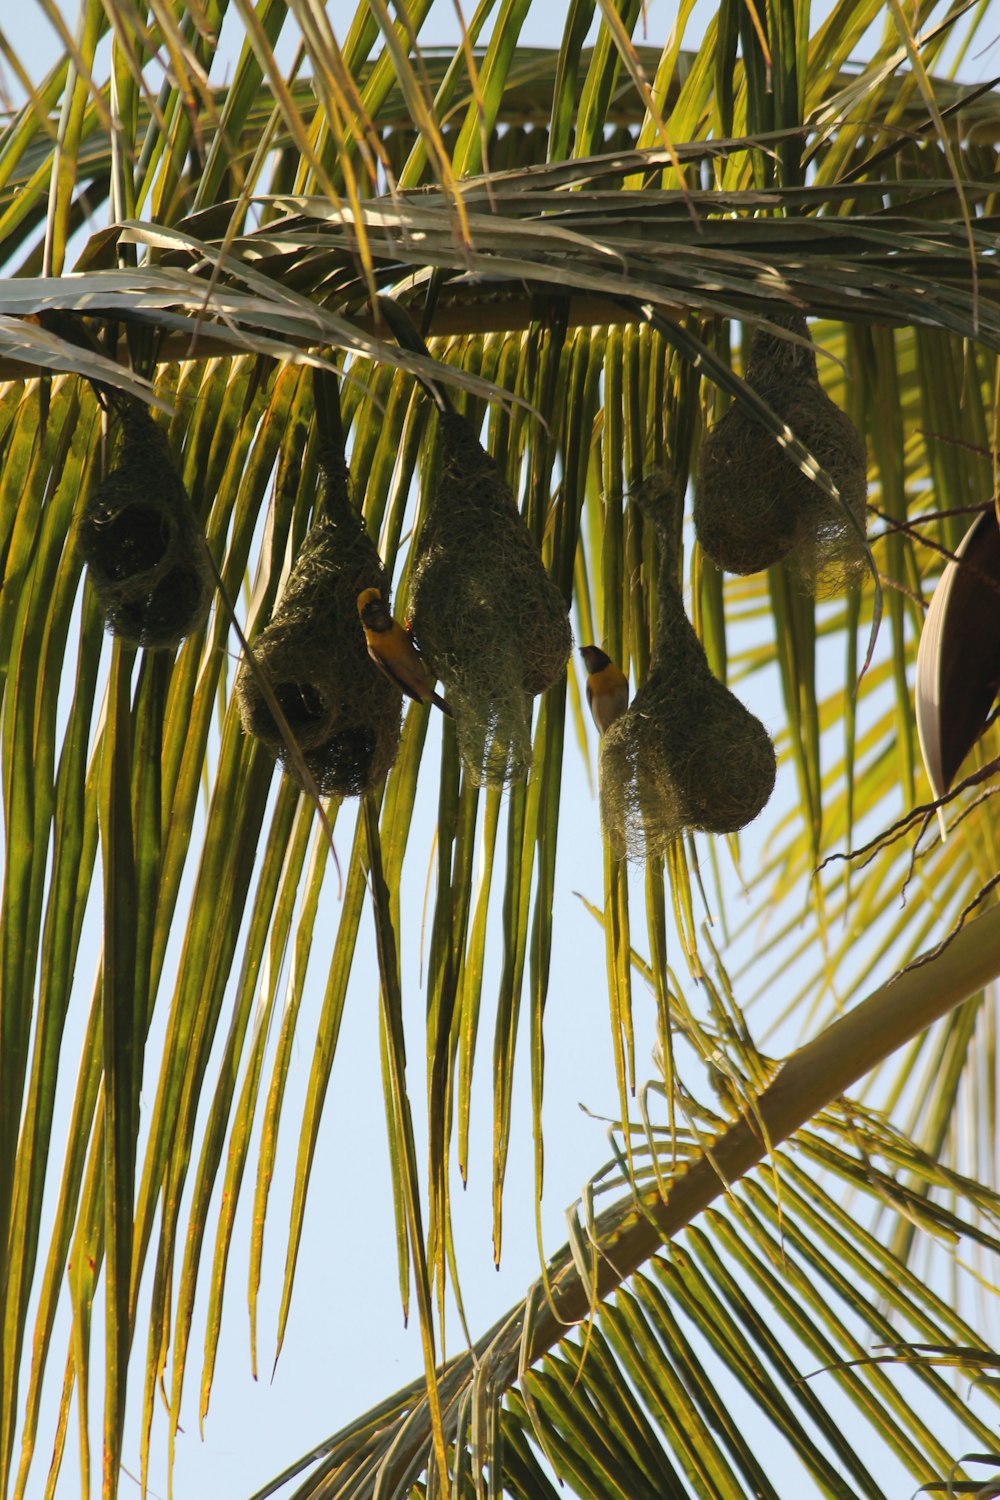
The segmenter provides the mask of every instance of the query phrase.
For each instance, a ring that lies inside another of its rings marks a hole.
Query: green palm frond
[[[788,1459],[746,1436],[729,1383],[758,1406],[795,1455],[818,1494],[882,1496],[887,1471],[925,1483],[948,1479],[956,1454],[936,1436],[945,1412],[965,1429],[958,1442],[990,1444],[992,1428],[941,1373],[948,1365],[972,1375],[999,1359],[969,1321],[872,1231],[885,1216],[914,1231],[951,1266],[962,1263],[964,1245],[995,1251],[1000,1196],[944,1168],[878,1116],[847,1100],[817,1112],[815,1088],[826,1086],[834,1053],[843,1078],[862,1074],[891,1042],[878,1018],[893,1014],[896,1040],[918,1030],[997,964],[997,923],[993,914],[946,953],[898,979],[786,1064],[743,1117],[725,1129],[719,1116],[690,1101],[691,1129],[631,1126],[634,1174],[625,1176],[625,1147],[592,1183],[574,1218],[574,1235],[521,1303],[439,1374],[440,1399],[460,1494],[549,1494],[551,1471],[582,1493],[616,1497],[644,1493],[714,1495],[779,1494]],[[298,1500],[337,1494],[411,1493],[431,1460],[426,1391],[417,1382],[325,1443],[254,1497],[262,1500],[307,1467],[312,1471],[294,1492]],[[850,1408],[870,1428],[870,1449],[844,1421]],[[911,1404],[904,1371],[917,1375],[929,1400]],[[593,1198],[617,1194],[611,1206],[595,1216]]]
[[[816,1395],[819,1381],[837,1386],[913,1484],[947,1483],[956,1454],[936,1439],[933,1410],[949,1412],[970,1452],[990,1452],[990,1421],[959,1401],[924,1344],[965,1370],[993,1357],[958,1305],[915,1269],[917,1244],[962,1239],[995,1250],[994,1051],[995,802],[972,784],[955,801],[948,841],[875,843],[869,863],[827,859],[862,847],[927,797],[908,694],[924,603],[972,508],[994,497],[999,313],[996,93],[936,78],[947,45],[971,48],[990,7],[901,8],[841,0],[810,37],[806,5],[722,3],[697,50],[684,50],[688,6],[664,48],[636,44],[638,4],[571,5],[558,49],[520,47],[526,3],[477,7],[455,49],[420,45],[429,6],[362,5],[349,25],[304,0],[111,6],[83,0],[72,28],[44,1],[64,54],[0,124],[0,756],[4,825],[0,969],[0,1495],[26,1494],[54,1424],[56,1485],[76,1403],[82,1471],[115,1492],[131,1381],[145,1482],[160,1388],[172,1445],[193,1385],[203,1417],[212,1398],[225,1298],[247,1262],[253,1362],[282,1128],[295,1144],[276,1344],[284,1340],[342,1022],[373,929],[381,1003],[380,1053],[401,1301],[416,1293],[426,1378],[339,1434],[301,1494],[437,1493],[450,1466],[454,1494],[551,1494],[558,1476],[588,1495],[778,1493],[779,1482],[732,1414],[737,1384],[765,1411],[821,1494],[882,1494],[877,1472]],[[518,1051],[528,1053],[536,1219],[540,1220],[547,1023],[572,776],[588,731],[574,674],[537,702],[530,774],[505,792],[473,784],[452,730],[412,703],[384,789],[319,809],[242,730],[234,687],[240,641],[264,630],[317,510],[321,459],[310,366],[338,371],[354,500],[406,618],[415,548],[440,468],[433,412],[411,377],[430,373],[373,314],[376,292],[396,296],[422,324],[437,371],[502,470],[582,639],[602,642],[638,687],[651,669],[659,554],[632,494],[654,467],[687,485],[705,432],[733,400],[780,437],[793,462],[830,486],[805,444],[741,378],[751,329],[790,305],[810,315],[824,387],[867,437],[874,581],[817,602],[781,571],[725,581],[686,534],[690,609],[715,671],[767,717],[778,744],[784,802],[738,840],[686,834],[638,880],[609,854],[587,874],[590,909],[603,925],[618,1118],[635,1113],[637,993],[649,982],[659,1022],[665,1094],[641,1092],[643,1121],[616,1139],[616,1168],[590,1186],[569,1245],[521,1307],[433,1382],[445,1302],[456,1283],[450,1168],[491,1175],[493,1252],[499,1258]],[[151,404],[222,584],[210,616],[173,652],[110,643],[75,541],[80,514],[113,462],[107,411],[127,397]],[[937,947],[931,960],[875,1005],[882,1051],[828,1044],[796,1118],[768,1113],[802,1062],[772,1075],[753,1038],[786,1053],[910,958]],[[402,1044],[426,807],[437,820],[427,918],[424,1058]],[[929,1405],[872,1354],[866,1339],[908,1350]],[[741,1117],[729,1125],[692,1102],[705,1069]],[[238,39],[229,85],[218,87],[214,52],[224,22]],[[475,1162],[471,1122],[478,1109],[492,1124],[488,1163]],[[868,64],[846,66],[873,21],[884,26]],[[104,1401],[102,1456],[90,1455],[89,1405]],[[833,1103],[878,1063],[857,1106]],[[307,996],[319,991],[315,1036],[301,1037]],[[302,1091],[290,1079],[297,1042],[309,1058]],[[253,1206],[250,1244],[239,1245],[239,1205]],[[686,999],[677,954],[698,982]],[[428,1162],[415,1147],[425,1108]]]

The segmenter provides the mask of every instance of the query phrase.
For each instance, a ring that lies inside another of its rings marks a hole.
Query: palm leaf
[[[170,1441],[179,1426],[200,1289],[209,1296],[199,1406],[208,1409],[241,1192],[254,1183],[249,1288],[253,1349],[280,1126],[300,1110],[278,1338],[284,1338],[326,1097],[373,876],[384,1018],[381,1048],[402,1300],[414,1269],[428,1372],[453,1261],[448,1167],[472,1171],[469,1121],[480,1100],[492,1117],[493,1231],[499,1255],[520,1011],[527,995],[537,1213],[542,1192],[545,1025],[566,804],[565,697],[554,688],[535,718],[532,777],[505,800],[467,785],[447,737],[434,789],[427,710],[413,708],[377,816],[330,806],[345,879],[336,923],[319,919],[334,894],[329,847],[313,807],[240,732],[227,603],[250,639],[266,623],[317,502],[318,443],[304,364],[339,364],[356,502],[406,605],[411,549],[435,476],[415,357],[400,352],[370,313],[375,290],[397,294],[424,320],[433,355],[507,474],[549,571],[586,625],[641,682],[649,667],[657,557],[629,494],[652,461],[686,478],[722,392],[772,422],[741,377],[729,326],[798,305],[815,317],[824,383],[868,430],[887,626],[855,697],[858,631],[877,627],[876,591],[817,606],[776,577],[724,582],[691,550],[697,614],[716,669],[749,694],[776,682],[802,803],[744,842],[742,868],[755,871],[748,924],[724,918],[731,987],[701,917],[731,903],[726,855],[703,881],[693,837],[646,872],[646,923],[668,1092],[664,1123],[623,1132],[616,1160],[633,1179],[648,1249],[590,1334],[561,1346],[542,1288],[515,1314],[476,1378],[459,1362],[439,1380],[442,1427],[415,1389],[346,1431],[319,1469],[429,1486],[450,1460],[459,1490],[483,1490],[482,1454],[506,1452],[492,1484],[549,1494],[552,1471],[604,1493],[727,1493],[774,1482],[730,1418],[707,1348],[724,1350],[819,1484],[836,1493],[838,1463],[865,1494],[876,1484],[828,1427],[788,1361],[760,1384],[743,1282],[766,1289],[819,1363],[858,1358],[856,1329],[824,1319],[825,1292],[843,1296],[842,1242],[876,1256],[871,1232],[840,1220],[839,1187],[871,1185],[853,1156],[860,1115],[824,1118],[825,1145],[794,1137],[839,1182],[817,1208],[780,1143],[798,1121],[775,1121],[739,996],[813,1035],[832,1009],[955,926],[995,871],[992,806],[967,790],[955,836],[917,865],[926,901],[894,914],[909,852],[893,842],[850,877],[821,857],[866,840],[924,795],[908,688],[921,597],[965,528],[953,513],[987,498],[1000,303],[995,270],[996,99],[928,76],[963,7],[938,28],[922,4],[911,36],[889,26],[860,77],[843,66],[880,7],[845,0],[810,39],[800,6],[770,5],[760,33],[726,5],[696,54],[681,49],[687,12],[663,51],[634,44],[639,6],[605,7],[595,45],[586,47],[586,7],[572,7],[558,52],[519,48],[527,4],[508,5],[483,48],[484,4],[455,50],[420,47],[426,8],[363,7],[341,37],[312,5],[111,7],[87,0],[60,61],[0,132],[0,534],[4,905],[0,935],[1,1491],[24,1494],[36,1449],[60,1305],[73,1320],[55,1425],[54,1485],[76,1398],[85,1486],[89,1481],[89,1405],[105,1402],[104,1490],[116,1485],[129,1361],[143,1376],[141,1463],[147,1472],[157,1384],[170,1389]],[[86,381],[154,404],[225,588],[211,620],[172,656],[109,649],[74,544],[74,518],[105,468],[101,415]],[[995,1163],[957,1129],[965,1098],[981,1094],[974,1048],[991,1027],[987,964],[963,971],[975,923],[924,969],[971,997],[953,1017],[884,1065],[872,1086],[898,1115],[913,1067],[931,1081],[903,1139],[864,1115],[872,1149],[894,1154],[878,1194],[935,1232],[981,1232],[971,1208],[944,1215],[936,1156],[949,1159],[948,1191],[986,1215]],[[414,810],[436,797],[439,826],[426,1035],[429,1218],[423,1228],[399,1022]],[[607,861],[602,912],[620,1118],[637,1074],[632,1010],[642,919],[625,869]],[[928,1418],[879,1367],[836,1376],[918,1483],[947,1476]],[[583,1211],[573,1243],[542,1282],[589,1319],[607,1272],[596,1248],[635,1211],[629,1192],[606,1221]],[[890,1273],[927,1343],[980,1347],[912,1271],[913,1234],[897,1216]],[[680,1181],[711,1187],[687,1246],[645,1270],[676,1150],[698,1158]],[[748,1111],[728,1135],[692,1108],[672,1026]],[[708,1213],[732,1131],[761,1153],[760,1122],[781,1161]],[[288,1088],[302,999],[319,974],[324,997],[304,1097]],[[667,965],[668,909],[708,1009],[688,1004]],[[212,84],[214,37],[228,15],[243,37],[229,88]],[[775,1283],[782,1234],[795,1250],[801,1313]],[[854,1080],[837,1045],[809,1114]],[[74,1096],[65,1160],[50,1157],[57,1097]],[[388,1466],[385,1423],[418,1409]],[[766,911],[775,917],[749,968],[749,927]],[[92,1329],[97,1295],[105,1296],[104,1378]],[[474,1066],[477,1037],[491,1028],[494,1076]],[[861,956],[841,917],[878,934]],[[951,1399],[931,1366],[920,1376],[947,1407]],[[968,1416],[968,1444],[986,1446],[985,1426]],[[802,977],[775,984],[792,955]],[[71,1056],[71,1011],[85,1040]],[[140,1086],[152,1109],[137,1127]]]
[[[865,1357],[864,1337],[895,1346],[909,1327],[968,1369],[997,1358],[972,1327],[866,1227],[864,1214],[844,1212],[833,1184],[850,1184],[875,1210],[917,1220],[921,1234],[947,1248],[962,1239],[994,1248],[1000,1197],[945,1170],[877,1116],[846,1100],[834,1111],[817,1112],[817,1092],[866,1073],[876,1060],[957,1002],[1000,965],[997,913],[989,913],[940,953],[880,989],[787,1062],[743,1116],[728,1126],[700,1108],[698,1126],[715,1137],[708,1151],[685,1129],[673,1154],[670,1130],[633,1129],[634,1177],[622,1184],[623,1149],[591,1186],[603,1195],[629,1189],[598,1216],[578,1214],[576,1238],[552,1259],[539,1283],[472,1348],[438,1372],[448,1442],[468,1449],[469,1493],[534,1493],[519,1487],[521,1467],[533,1448],[562,1479],[586,1493],[621,1497],[661,1485],[663,1493],[742,1496],[746,1486],[778,1495],[782,1459],[773,1465],[750,1448],[720,1394],[719,1360],[788,1441],[821,1493],[837,1496],[886,1493],[829,1405],[840,1397],[816,1395],[813,1382],[826,1374],[871,1428],[872,1440],[920,1483],[947,1476],[954,1457],[935,1436],[935,1422],[901,1393],[888,1366]],[[314,1471],[295,1489],[296,1498],[412,1492],[430,1458],[426,1392],[417,1382],[313,1451],[254,1497],[263,1500],[307,1466]],[[969,1442],[989,1441],[990,1428],[919,1353],[911,1364],[931,1400],[967,1426]],[[674,1174],[664,1195],[653,1158],[659,1152]],[[915,1180],[907,1187],[895,1172],[901,1161]],[[942,1188],[959,1210],[936,1197]],[[482,1402],[490,1415],[471,1418]]]

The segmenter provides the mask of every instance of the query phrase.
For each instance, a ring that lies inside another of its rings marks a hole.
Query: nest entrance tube
[[[734,832],[750,823],[765,806],[773,790],[776,768],[774,747],[762,723],[713,675],[702,646],[688,620],[675,578],[673,528],[676,503],[673,485],[664,475],[648,478],[634,498],[660,534],[660,560],[657,633],[648,676],[625,713],[610,726],[601,743],[601,807],[603,824],[615,857],[639,860],[663,855],[672,839],[685,828],[715,833]]]
[[[320,450],[324,479],[316,518],[301,548],[281,598],[267,627],[251,642],[254,662],[242,661],[235,686],[244,729],[269,746],[282,759],[286,772],[302,782],[296,759],[259,678],[264,677],[283,714],[311,778],[322,795],[357,796],[378,787],[394,761],[399,742],[401,694],[371,663],[355,605],[360,591],[376,586],[388,600],[388,581],[377,550],[348,496],[342,438],[337,446],[326,440]]]
[[[807,341],[806,346],[782,337],[769,326],[758,327],[752,335],[745,378],[828,473],[841,495],[840,504],[803,472],[768,429],[734,402],[702,442],[695,494],[694,519],[697,537],[707,556],[721,568],[740,574],[754,573],[786,559],[795,564],[804,583],[826,594],[852,581],[865,564],[867,465],[864,444],[849,417],[828,397],[819,382],[815,353],[804,318],[794,314],[779,314],[771,322]]]
[[[87,501],[78,526],[78,545],[111,633],[133,645],[148,648],[173,648],[205,620],[214,587],[203,537],[184,487],[174,468],[165,436],[140,402],[117,394],[112,405],[116,427],[116,465]]]
[[[503,783],[523,775],[530,761],[530,699],[552,686],[564,672],[573,643],[567,609],[560,590],[549,577],[508,485],[468,422],[448,406],[440,412],[441,479],[419,538],[411,591],[413,631],[428,664],[445,685],[456,720],[459,749],[470,776],[477,785]]]

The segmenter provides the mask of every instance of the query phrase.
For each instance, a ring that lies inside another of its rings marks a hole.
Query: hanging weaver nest
[[[735,402],[702,442],[693,515],[697,537],[705,552],[719,567],[738,574],[751,574],[792,557],[804,582],[819,592],[830,592],[852,581],[864,564],[867,481],[865,445],[849,417],[834,404],[819,384],[814,346],[802,347],[762,325],[752,335],[745,379],[818,460],[840,492],[840,505],[804,474],[769,431]],[[771,319],[774,325],[809,339],[806,322],[796,314],[782,314]]]
[[[361,590],[378,587],[388,601],[388,582],[381,560],[347,494],[347,471],[341,454],[321,453],[325,485],[316,520],[308,533],[269,625],[251,642],[256,666],[266,677],[317,788],[323,795],[357,796],[377,787],[392,765],[399,744],[401,694],[371,662],[355,605]],[[244,729],[266,743],[281,758],[287,772],[300,781],[290,748],[267,700],[257,673],[245,659],[237,676],[236,689]]]
[[[149,648],[173,648],[205,620],[214,587],[203,537],[185,490],[173,466],[165,436],[141,402],[116,395],[112,408],[116,426],[116,464],[86,503],[78,526],[78,545],[111,633],[133,645]]]
[[[660,534],[660,562],[657,633],[648,676],[624,715],[613,723],[603,738],[601,752],[601,817],[615,856],[642,859],[661,855],[673,837],[685,828],[715,833],[734,832],[751,822],[767,803],[774,785],[776,767],[774,747],[763,725],[712,673],[702,646],[688,620],[676,581],[672,521],[677,509],[673,485],[665,475],[648,478],[633,497]]]
[[[509,487],[466,419],[455,412],[438,391],[431,390],[440,407],[439,436],[443,466],[439,486],[418,541],[411,591],[413,631],[425,659],[444,684],[455,715],[460,754],[476,785],[502,783],[522,775],[530,762],[530,698],[552,686],[565,671],[573,640],[561,591],[548,577]]]

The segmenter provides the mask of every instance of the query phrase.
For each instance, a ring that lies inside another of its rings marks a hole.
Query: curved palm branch
[[[950,1259],[964,1243],[995,1251],[1000,1196],[944,1168],[886,1122],[848,1099],[824,1111],[819,1096],[868,1071],[875,1062],[958,1003],[1000,965],[1000,924],[994,911],[958,937],[948,951],[908,970],[790,1058],[733,1124],[690,1099],[690,1127],[678,1132],[644,1121],[629,1127],[631,1172],[623,1143],[577,1207],[571,1238],[518,1306],[439,1372],[438,1390],[459,1493],[550,1494],[546,1468],[585,1493],[613,1496],[647,1493],[713,1495],[778,1494],[788,1458],[750,1440],[719,1391],[720,1364],[788,1441],[819,1494],[879,1496],[893,1458],[917,1481],[968,1483],[928,1409],[937,1401],[965,1425],[968,1442],[992,1443],[991,1429],[940,1374],[939,1365],[975,1374],[999,1359],[967,1321],[873,1233],[867,1221],[892,1216]],[[434,1466],[426,1390],[419,1381],[337,1434],[256,1495],[263,1500],[307,1467],[313,1472],[295,1491],[296,1500],[405,1493]],[[933,1396],[927,1407],[903,1402],[886,1364],[907,1364]],[[870,1426],[873,1460],[833,1414],[843,1395]],[[844,1212],[843,1189],[865,1197],[870,1211]],[[824,1375],[840,1390],[820,1399],[812,1380]],[[613,1206],[595,1214],[595,1199],[617,1193]],[[867,1354],[871,1337],[892,1353]]]

